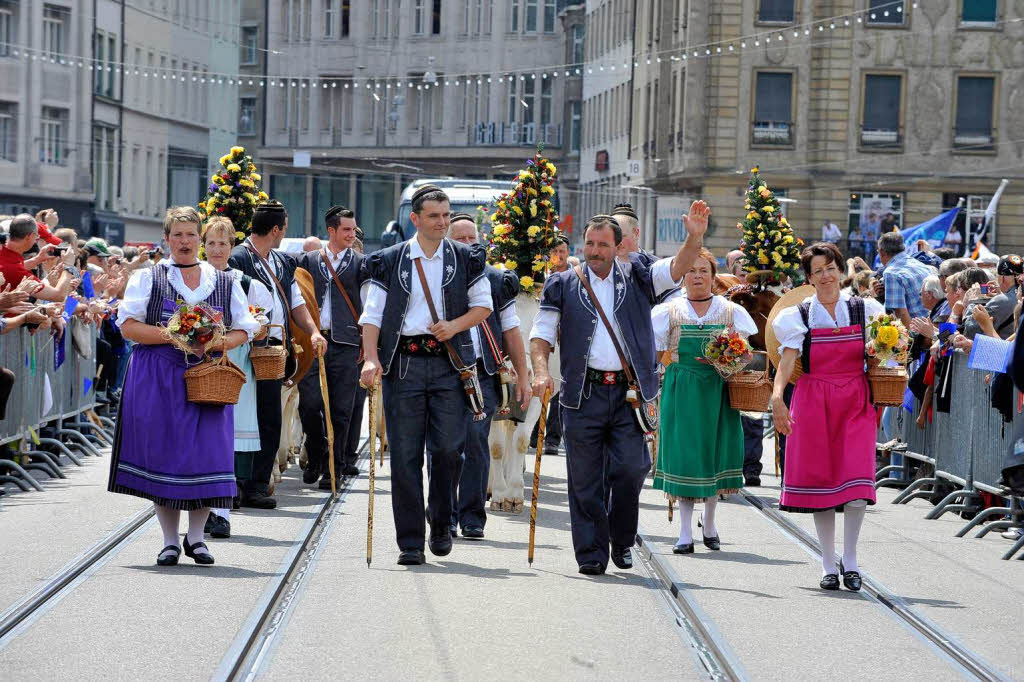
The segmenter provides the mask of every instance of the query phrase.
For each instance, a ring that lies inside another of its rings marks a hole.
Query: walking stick
[[[384,436],[380,434],[381,446],[379,456],[379,462],[381,467],[383,467],[384,461]],[[375,419],[372,429],[372,433],[376,434],[376,425],[377,423]],[[373,398],[371,398],[371,403],[373,402]],[[376,395],[376,391],[374,391],[374,395]]]
[[[528,552],[528,563],[532,567],[534,556],[537,504],[539,492],[539,485],[540,469],[546,429],[546,418],[548,411],[548,406],[551,396],[551,389],[547,388],[542,398],[541,409],[538,425],[537,439],[530,518],[530,526]]]
[[[377,436],[376,403],[377,384],[375,380],[368,389],[369,407],[369,441],[370,447],[369,466],[367,536],[366,541],[366,561],[369,568],[372,561],[372,548],[375,480],[375,445]]]
[[[673,520],[673,502],[672,498],[669,498],[668,503],[668,521],[671,523]]]
[[[337,495],[334,448],[334,435],[331,417],[328,389],[324,359],[322,354],[319,359],[319,378],[326,426],[328,445],[329,472],[331,479],[331,485],[332,497]]]

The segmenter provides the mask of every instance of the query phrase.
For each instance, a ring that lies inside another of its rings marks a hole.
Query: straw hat
[[[773,323],[782,310],[799,305],[807,298],[815,294],[815,288],[810,285],[804,285],[788,291],[776,302],[769,314],[765,330],[765,341],[768,355],[773,366],[778,369],[780,361],[779,342],[774,332]],[[802,373],[801,363],[797,363],[790,378],[790,383],[795,383]]]
[[[304,377],[311,367],[315,357],[310,336],[297,325],[292,324],[291,332],[296,342],[302,349],[302,353],[295,356],[296,368],[294,375],[288,377],[297,384]],[[319,321],[320,317],[319,307],[317,301],[313,279],[310,273],[302,268],[296,268],[294,276],[306,306],[313,320]]]

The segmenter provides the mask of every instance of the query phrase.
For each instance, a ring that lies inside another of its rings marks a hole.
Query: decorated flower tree
[[[765,286],[769,284],[782,282],[796,273],[800,266],[800,252],[804,242],[795,236],[786,218],[782,216],[779,202],[759,174],[759,169],[755,166],[751,172],[744,208],[747,212],[743,221],[736,225],[744,235],[740,248],[745,255],[744,269],[749,283]]]
[[[553,205],[555,190],[556,166],[543,156],[541,148],[527,163],[527,167],[515,177],[511,191],[500,196],[495,204],[495,211],[490,217],[492,228],[489,236],[488,261],[497,267],[514,271],[519,276],[522,292],[533,292],[538,284],[543,282],[548,265],[550,249],[556,245],[558,233],[557,226],[558,216]]]
[[[233,146],[229,153],[220,158],[221,170],[212,176],[206,197],[199,203],[199,208],[204,217],[219,215],[229,218],[235,227],[237,243],[243,241],[249,234],[255,207],[268,200],[268,195],[261,190],[261,178],[252,159],[241,146]]]

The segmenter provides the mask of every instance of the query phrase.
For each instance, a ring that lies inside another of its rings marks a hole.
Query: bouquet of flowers
[[[269,318],[264,307],[257,305],[249,304],[249,313],[263,326],[269,325]]]
[[[761,289],[770,282],[783,282],[789,277],[796,275],[800,266],[800,257],[803,241],[795,236],[787,219],[781,215],[781,204],[759,174],[759,168],[755,166],[751,171],[744,207],[747,212],[737,227],[742,233],[741,249],[745,255],[743,268],[748,282]]]
[[[723,378],[727,378],[741,370],[753,360],[753,353],[748,341],[737,332],[727,330],[719,333],[713,333],[704,347],[704,357],[699,359],[703,363],[711,365]]]
[[[218,346],[224,338],[225,331],[222,314],[203,304],[189,305],[179,300],[177,309],[167,323],[167,334],[172,344],[187,354],[205,356],[209,349]]]
[[[267,202],[268,196],[261,188],[262,177],[258,172],[251,156],[247,154],[244,147],[235,146],[230,149],[229,153],[220,158],[221,169],[211,176],[207,194],[199,204],[199,209],[204,219],[214,216],[224,216],[230,219],[236,230],[236,242],[241,243],[249,233],[256,205]]]
[[[910,340],[908,331],[901,321],[889,314],[883,313],[871,318],[867,326],[867,336],[866,351],[869,358],[877,358],[883,366],[891,360],[895,360],[899,365],[906,365]]]

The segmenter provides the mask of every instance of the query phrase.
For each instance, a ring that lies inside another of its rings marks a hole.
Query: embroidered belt
[[[621,370],[617,371],[610,371],[593,369],[588,367],[586,370],[586,380],[592,383],[603,385],[627,385],[628,382],[625,371]]]
[[[413,336],[401,336],[399,340],[398,351],[404,354],[414,356],[422,356],[426,357],[441,356],[444,352],[444,346],[433,335],[417,335]]]

